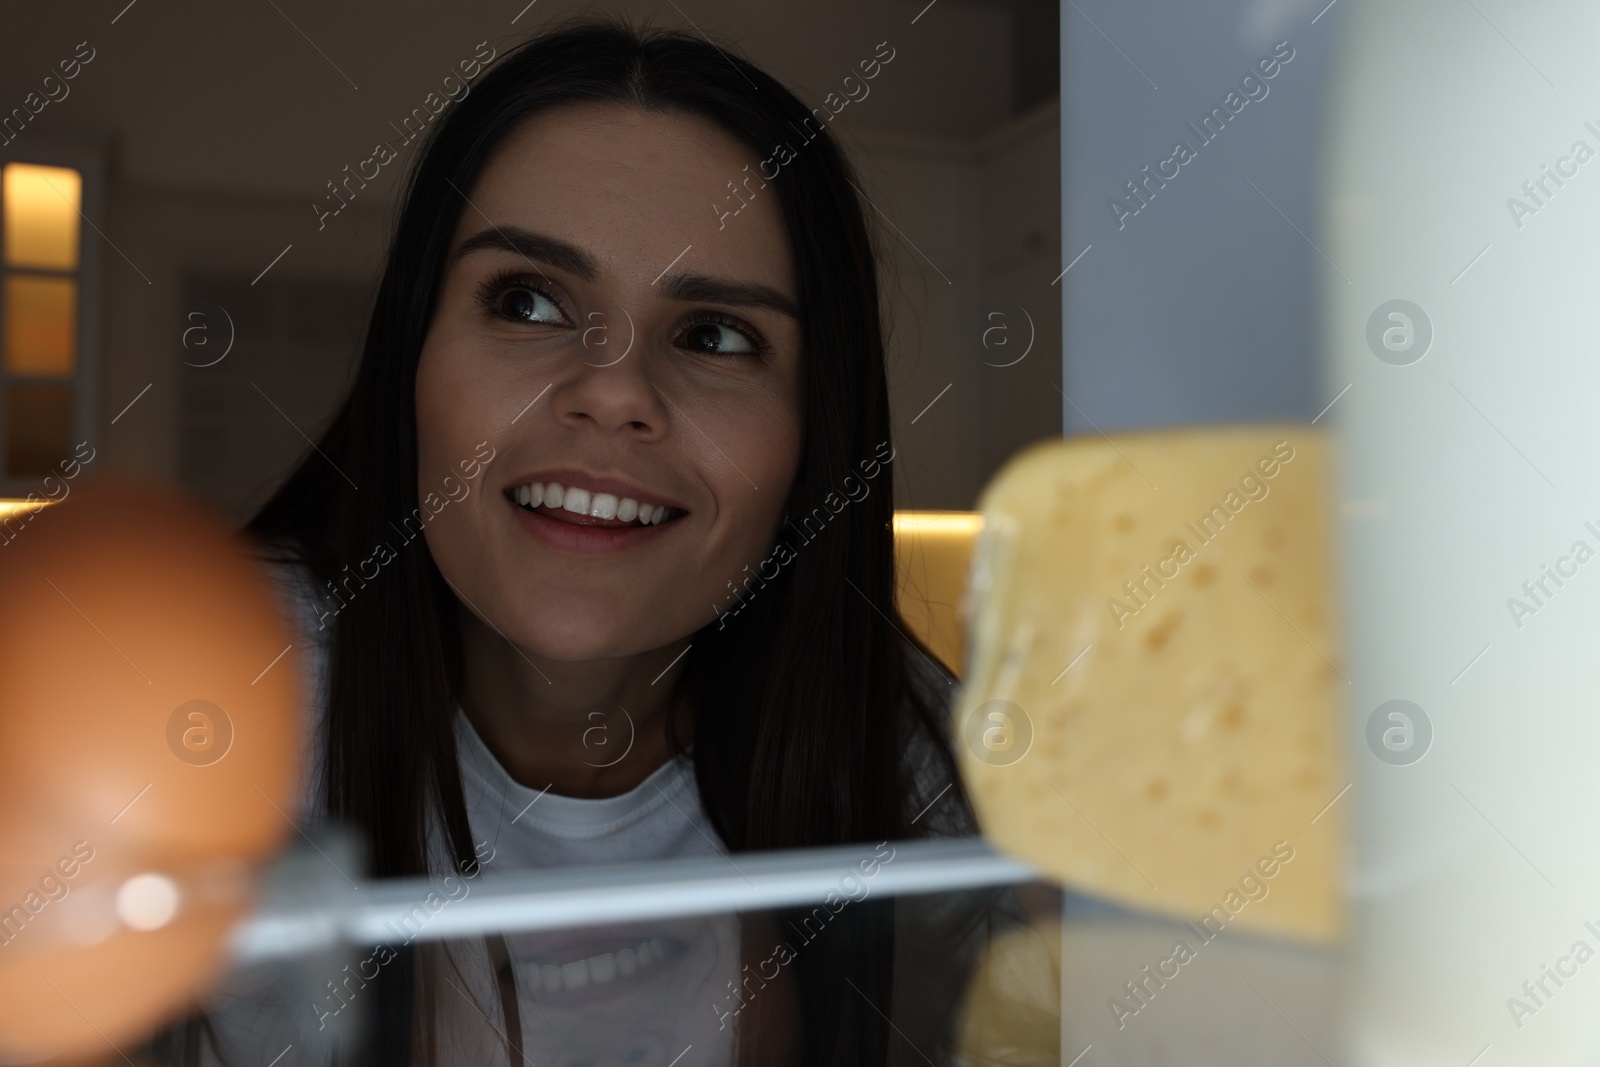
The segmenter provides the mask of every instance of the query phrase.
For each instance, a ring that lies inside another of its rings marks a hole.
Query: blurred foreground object
[[[965,637],[959,609],[964,599],[974,543],[982,527],[982,517],[978,513],[947,511],[896,511],[894,519],[899,611],[910,629],[958,677],[964,665]]]
[[[87,488],[40,513],[0,551],[0,918],[0,1063],[116,1053],[183,1009],[225,964],[225,938],[251,903],[251,865],[279,847],[295,814],[300,678],[287,630],[264,577],[239,541],[218,521],[171,493],[143,488]]]
[[[1059,923],[1045,922],[1004,931],[987,948],[967,988],[959,1021],[958,1045],[963,1063],[978,1067],[1059,1067],[1064,1061],[1061,1056],[1061,963],[1062,931]]]
[[[986,835],[993,843],[1074,889],[1218,932],[1226,925],[1313,941],[1332,940],[1340,927],[1341,811],[1332,802],[1348,782],[1340,768],[1336,697],[1343,682],[1333,641],[1326,445],[1311,427],[1269,424],[1052,442],[1027,451],[1000,472],[981,500],[985,526],[974,558],[970,669],[956,713],[959,758]]]
[[[1330,96],[1321,247],[1349,280],[1324,272],[1325,397],[1349,389],[1331,413],[1340,443],[1351,686],[1348,729],[1355,753],[1356,835],[1347,1041],[1352,1062],[1379,1067],[1425,1067],[1466,1063],[1580,1067],[1600,1062],[1600,930],[1600,858],[1591,842],[1600,814],[1594,755],[1600,748],[1600,591],[1591,562],[1600,548],[1600,456],[1592,446],[1600,366],[1594,355],[1600,224],[1600,65],[1600,6],[1581,0],[1538,0],[1471,11],[1439,0],[1350,4],[1343,15],[1346,53]],[[1429,177],[1415,163],[1465,143],[1470,137],[1472,164]]]

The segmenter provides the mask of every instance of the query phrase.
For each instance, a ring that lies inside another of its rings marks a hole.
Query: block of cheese
[[[1059,1067],[1065,1061],[1061,1054],[1061,1021],[1062,931],[1059,923],[1046,921],[1037,925],[1025,924],[1000,931],[986,947],[965,989],[956,1025],[959,1062],[977,1067]]]
[[[1050,441],[1011,460],[986,490],[968,605],[970,656],[955,720],[958,756],[985,834],[1000,849],[1027,861],[1069,887],[1195,924],[1201,934],[1241,928],[1318,942],[1336,936],[1340,925],[1341,824],[1348,798],[1335,802],[1350,780],[1342,769],[1337,707],[1346,683],[1335,645],[1327,444],[1312,426],[1270,424]]]

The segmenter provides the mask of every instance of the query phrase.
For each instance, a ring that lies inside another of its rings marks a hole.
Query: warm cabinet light
[[[27,512],[39,510],[48,505],[50,501],[29,501],[24,499],[0,498],[0,522],[10,518]]]
[[[0,168],[0,317],[0,410],[4,431],[0,446],[0,474],[8,480],[33,479],[51,474],[70,446],[80,404],[80,320],[93,315],[92,294],[86,293],[80,246],[85,177],[78,169],[12,161]]]
[[[902,617],[917,637],[957,675],[960,671],[966,650],[961,614],[974,542],[983,525],[982,515],[975,512],[937,511],[898,511],[893,515],[898,577],[898,604]]]
[[[78,171],[70,168],[13,163],[4,166],[0,194],[3,198],[4,261],[6,266],[71,271],[78,268],[79,228],[82,194],[82,177]]]
[[[975,512],[943,511],[923,511],[905,510],[894,512],[894,527],[896,535],[925,532],[955,536],[975,537],[983,525],[982,514]]]
[[[76,357],[77,283],[73,278],[19,274],[12,274],[5,279],[4,299],[5,315],[5,368],[10,374],[65,377],[74,373]]]

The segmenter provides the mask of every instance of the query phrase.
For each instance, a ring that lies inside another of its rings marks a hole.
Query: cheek
[[[740,528],[757,541],[767,535],[766,519],[775,521],[781,513],[798,469],[803,435],[799,413],[787,398],[775,397],[764,403],[744,406],[722,423],[728,444],[716,440],[726,459],[713,449],[708,460],[717,472],[719,496],[729,512],[738,516]]]
[[[488,503],[486,489],[492,482],[492,463],[469,482],[462,477],[461,462],[476,459],[486,442],[498,455],[504,444],[491,429],[506,424],[499,409],[509,401],[507,391],[466,370],[466,359],[454,358],[449,346],[430,337],[419,362],[415,390],[417,441],[416,502],[423,512],[427,545],[442,573],[453,584],[472,583],[474,570],[481,562],[475,520]]]
[[[446,477],[460,479],[463,461],[473,461],[488,445],[498,454],[506,447],[502,431],[516,414],[523,383],[495,380],[493,363],[480,358],[467,346],[453,346],[448,339],[429,338],[419,362],[415,387],[419,496],[431,491],[447,496]]]
[[[802,430],[798,414],[786,408],[772,412],[749,430],[750,452],[760,457],[757,465],[762,468],[767,484],[761,484],[762,495],[784,500],[799,465]]]
[[[430,467],[444,463],[443,456],[460,446],[473,423],[479,421],[478,399],[460,375],[453,373],[452,362],[442,348],[431,340],[425,347],[419,364],[415,387],[420,489],[430,484]]]

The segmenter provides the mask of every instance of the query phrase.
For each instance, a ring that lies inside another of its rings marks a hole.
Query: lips
[[[517,510],[520,525],[548,546],[575,555],[604,555],[642,544],[689,513],[667,495],[627,479],[599,476],[571,469],[559,469],[524,476],[502,491],[509,504]]]
[[[672,508],[648,503],[631,496],[619,497],[614,494],[556,482],[534,482],[512,487],[508,492],[513,502],[526,509],[535,511],[543,509],[550,513],[563,512],[579,520],[586,519],[623,526],[636,523],[643,526],[657,525],[666,520]],[[564,516],[551,514],[566,521],[575,521]]]
[[[520,507],[579,525],[656,526],[685,512],[664,495],[625,480],[591,475],[576,471],[552,471],[520,479],[506,490],[507,498]]]

